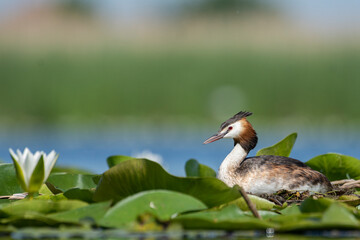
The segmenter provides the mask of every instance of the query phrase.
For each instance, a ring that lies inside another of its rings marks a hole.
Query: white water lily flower
[[[22,188],[30,194],[38,191],[43,183],[46,181],[50,173],[56,162],[58,155],[53,149],[48,155],[42,151],[38,151],[34,154],[26,147],[23,153],[19,150],[15,153],[12,149],[8,149],[13,160],[17,176]]]

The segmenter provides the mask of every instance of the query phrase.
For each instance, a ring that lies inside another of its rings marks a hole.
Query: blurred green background
[[[294,1],[198,1],[194,3],[190,1],[101,1],[64,0],[51,2],[39,1],[35,4],[27,4],[20,1],[1,2],[0,33],[0,122],[2,126],[17,125],[103,125],[143,123],[155,124],[194,125],[219,123],[240,110],[249,110],[256,114],[254,120],[266,124],[316,126],[358,125],[360,119],[359,102],[360,79],[359,18],[352,9],[360,5],[354,1],[346,2],[323,1],[313,4],[309,1],[298,3]]]

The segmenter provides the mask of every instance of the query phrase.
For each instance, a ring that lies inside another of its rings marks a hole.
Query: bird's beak
[[[218,140],[221,139],[225,136],[227,132],[223,133],[218,133],[212,136],[203,142],[203,144],[207,144]]]

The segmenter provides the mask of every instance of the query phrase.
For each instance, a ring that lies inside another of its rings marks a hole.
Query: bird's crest
[[[241,111],[240,112],[236,114],[232,117],[227,120],[221,124],[220,129],[223,129],[229,125],[242,119],[243,118],[253,115],[252,114],[251,112]]]

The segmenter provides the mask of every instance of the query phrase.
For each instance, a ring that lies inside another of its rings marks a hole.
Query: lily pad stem
[[[255,217],[259,219],[262,219],[257,210],[255,205],[252,203],[247,194],[242,187],[239,186],[239,188],[240,192],[244,199],[247,205],[254,216]]]

